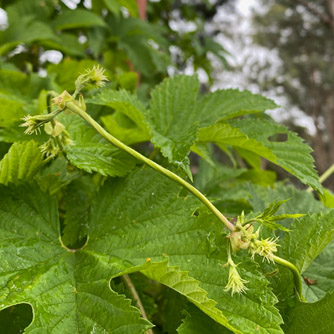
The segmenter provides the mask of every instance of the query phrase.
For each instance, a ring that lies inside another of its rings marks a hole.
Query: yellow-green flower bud
[[[87,69],[84,73],[79,76],[75,82],[76,87],[76,91],[75,96],[85,85],[90,84],[98,87],[102,87],[104,86],[106,81],[108,81],[108,78],[104,75],[105,69],[104,69],[98,65],[93,65],[95,66],[91,69]]]
[[[227,264],[229,267],[229,277],[227,285],[225,287],[224,291],[228,291],[231,290],[231,294],[237,293],[240,294],[248,290],[244,283],[248,283],[249,282],[241,278],[238,272],[237,267],[237,266],[233,261],[229,255],[229,258]]]
[[[35,115],[34,116],[28,115],[22,118],[25,122],[20,125],[22,127],[27,127],[27,128],[24,133],[30,135],[30,134],[39,132],[42,125],[47,123],[51,121],[56,115],[55,113],[49,113],[51,114]]]
[[[55,142],[54,138],[50,138],[49,140],[40,146],[40,148],[43,155],[44,153],[47,157],[51,157],[53,158],[57,156],[60,150],[59,149]]]
[[[274,252],[277,252],[277,246],[278,246],[276,242],[278,238],[274,239],[266,238],[268,239],[257,240],[259,239],[252,240],[251,244],[249,249],[252,255],[253,260],[256,253],[257,254],[263,257],[263,261],[266,260],[269,262],[274,262]]]

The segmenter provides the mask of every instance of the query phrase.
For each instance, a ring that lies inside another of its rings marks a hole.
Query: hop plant
[[[269,262],[274,262],[274,253],[277,252],[277,246],[278,246],[276,242],[278,240],[278,236],[277,238],[269,238],[260,240],[256,239],[253,240],[250,245],[249,249],[252,255],[253,260],[255,256],[255,254],[257,254],[263,257],[263,261],[266,260]]]
[[[35,116],[27,115],[21,119],[25,122],[20,125],[22,127],[27,127],[27,129],[23,132],[26,134],[31,135],[31,134],[40,132],[40,128],[42,125],[48,123],[56,116],[52,113],[45,115],[33,115]]]
[[[238,264],[235,264],[231,257],[230,252],[228,255],[228,260],[225,266],[229,266],[229,276],[227,285],[225,287],[224,291],[228,291],[231,290],[231,294],[232,296],[236,293],[240,294],[244,292],[249,289],[244,285],[249,282],[248,281],[241,278],[241,277],[237,269]]]
[[[76,91],[74,95],[75,95],[79,92],[80,92],[83,87],[88,84],[91,84],[97,87],[102,87],[104,86],[106,81],[108,81],[108,78],[104,75],[105,69],[104,69],[98,65],[94,65],[92,69],[86,69],[84,73],[79,76],[75,82],[76,87]]]

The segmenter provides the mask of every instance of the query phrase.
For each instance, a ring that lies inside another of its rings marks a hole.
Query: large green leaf
[[[7,154],[3,158],[0,162],[0,183],[7,185],[9,183],[17,183],[20,181],[24,181],[31,180],[34,176],[41,168],[44,164],[43,157],[41,151],[36,142],[32,141],[15,142],[10,148]]]
[[[246,119],[242,120],[235,120],[228,123],[218,123],[212,126],[199,130],[198,142],[215,142],[224,149],[226,146],[230,146],[243,149],[259,155],[283,168],[298,178],[304,183],[309,185],[321,192],[321,186],[318,179],[318,176],[314,168],[312,156],[310,154],[312,150],[309,146],[303,143],[303,140],[294,133],[289,131],[283,126],[262,120],[251,120]],[[278,134],[283,134],[287,136],[287,140],[283,142],[276,141],[270,138]]]
[[[233,297],[223,289],[227,282],[228,270],[222,266],[226,261],[226,240],[222,235],[222,225],[211,215],[201,215],[197,218],[191,215],[198,204],[190,197],[183,198],[178,196],[179,187],[150,169],[143,169],[127,179],[106,184],[97,197],[91,213],[92,222],[89,242],[86,251],[104,254],[102,262],[110,264],[122,258],[122,264],[118,263],[116,268],[110,268],[114,276],[135,270],[141,270],[145,275],[166,285],[185,296],[193,303],[216,321],[237,333],[252,333],[257,329],[259,333],[282,333],[279,326],[281,319],[274,305],[277,300],[268,287],[267,281],[257,269],[255,264],[250,261],[248,256],[236,259],[242,276],[249,281],[247,294]],[[155,268],[154,263],[165,260],[169,258],[169,268]],[[151,268],[146,269],[142,268],[143,264],[151,259],[153,263]],[[205,290],[209,295],[205,298]]]
[[[144,118],[146,111],[145,107],[136,96],[131,94],[125,90],[118,91],[110,89],[104,89],[94,96],[94,97],[86,99],[86,103],[109,106],[117,111],[111,115],[103,116],[102,119],[108,131],[118,139],[126,144],[130,144],[138,142],[148,141],[150,138],[149,130]]]
[[[66,156],[73,165],[90,173],[95,171],[105,176],[124,176],[135,166],[136,160],[126,153],[118,149],[108,142],[92,128],[86,124],[81,118],[75,115],[63,115],[58,119],[66,126],[66,130],[70,133],[70,139],[74,141],[74,145],[66,146]]]
[[[138,171],[126,179],[114,180],[106,184],[95,199],[90,216],[90,228],[88,242],[81,250],[72,251],[65,249],[59,241],[59,227],[56,200],[37,190],[36,185],[14,189],[0,188],[0,248],[2,259],[0,266],[0,305],[2,309],[17,303],[30,303],[34,311],[34,319],[26,333],[42,329],[51,333],[72,333],[77,329],[84,333],[92,331],[115,333],[142,333],[148,326],[147,322],[139,319],[139,313],[121,296],[110,290],[109,279],[127,273],[140,271],[148,277],[164,284],[181,294],[217,322],[237,333],[282,333],[279,326],[281,318],[274,305],[277,300],[268,287],[268,283],[255,264],[246,257],[236,257],[240,274],[249,281],[247,294],[232,296],[222,288],[227,284],[228,271],[223,265],[226,261],[226,240],[222,234],[220,223],[211,215],[202,214],[198,217],[191,215],[199,203],[190,197],[180,197],[178,185],[147,168]]]
[[[223,90],[208,94],[208,95],[197,100],[197,95],[199,87],[199,83],[196,76],[176,76],[165,80],[152,91],[151,108],[151,112],[149,120],[149,124],[152,134],[152,140],[155,145],[161,148],[162,154],[168,158],[171,163],[177,164],[187,171],[188,161],[187,156],[191,147],[195,142],[199,128],[214,124],[220,120],[233,118],[241,115],[260,112],[277,107],[272,101],[261,96],[252,94],[247,91],[241,92],[237,90]],[[255,150],[264,150],[269,154],[266,148],[260,145],[253,145]],[[215,131],[214,127],[210,127],[207,132]],[[206,130],[201,130],[199,136],[201,137]],[[241,135],[237,137],[236,142],[241,139]]]
[[[23,186],[14,190],[2,187],[0,191],[0,251],[1,255],[0,274],[0,309],[2,310],[11,305],[22,303],[28,303],[33,307],[34,315],[33,321],[25,331],[27,333],[58,333],[71,334],[75,332],[84,333],[102,333],[106,332],[115,334],[142,333],[149,327],[149,323],[139,317],[139,311],[130,305],[130,301],[110,290],[108,274],[100,272],[100,277],[96,280],[91,279],[92,273],[96,272],[85,255],[64,249],[59,240],[59,226],[56,200],[39,191],[35,185]],[[91,273],[87,277],[81,273]]]
[[[327,245],[331,241],[334,239],[334,210],[325,213],[311,214],[303,217],[292,224],[290,233],[287,233],[280,243],[281,244],[280,253],[283,257],[288,259],[303,273],[308,268],[311,263],[321,252]]]
[[[154,88],[151,94],[150,113],[149,123],[152,134],[152,141],[156,146],[161,148],[162,154],[167,157],[170,162],[176,164],[186,170],[189,168],[189,162],[188,155],[190,147],[196,138],[197,130],[196,124],[189,119],[194,111],[193,108],[197,97],[199,86],[199,82],[197,76],[177,76],[164,80],[161,84]]]
[[[303,292],[306,299],[311,302],[315,302],[324,297],[326,293],[334,290],[334,242],[331,242],[320,254],[311,264],[308,268],[304,273],[304,279]]]
[[[319,301],[315,303],[300,303],[299,301],[297,305],[289,315],[289,320],[288,325],[285,331],[286,334],[328,334],[334,332],[334,293],[328,293],[324,298]]]

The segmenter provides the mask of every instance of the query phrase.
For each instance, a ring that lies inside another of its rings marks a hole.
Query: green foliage
[[[284,127],[267,121],[256,119],[258,120],[235,120],[228,123],[218,123],[210,127],[201,129],[198,136],[198,142],[213,142],[219,145],[223,149],[229,146],[236,147],[256,154],[278,165],[297,177],[304,183],[309,185],[318,190],[322,191],[317,175],[313,165],[313,159],[310,154],[311,150],[309,146],[303,143],[303,140],[294,133],[289,131]],[[286,134],[288,140],[281,142],[270,140],[273,136],[279,134]]]
[[[3,158],[0,162],[0,183],[7,185],[8,183],[12,183],[16,184],[20,181],[29,181],[41,168],[44,164],[42,154],[37,144],[32,140],[31,141],[19,142],[15,142],[10,148],[7,154]]]
[[[315,303],[308,304],[298,303],[294,310],[290,315],[290,319],[289,326],[286,332],[288,334],[296,334],[301,332],[306,334],[317,333],[330,333],[334,330],[333,315],[334,305],[334,301],[333,294],[331,293],[326,295],[323,299]]]
[[[91,10],[80,4],[76,10],[70,11],[63,2],[16,1],[4,7],[8,14],[9,28],[0,34],[3,56],[0,73],[0,254],[0,328],[7,333],[148,333],[271,334],[332,330],[332,320],[314,315],[332,313],[333,272],[328,264],[333,262],[334,215],[330,208],[330,196],[326,191],[320,202],[313,194],[297,189],[286,181],[276,182],[276,172],[261,167],[261,157],[272,162],[315,190],[322,191],[308,146],[294,133],[270,121],[264,112],[277,107],[274,102],[252,92],[229,89],[203,95],[197,76],[179,75],[162,80],[170,63],[168,51],[172,43],[169,28],[160,26],[160,20],[144,21],[138,19],[136,1],[94,1]],[[187,43],[182,51],[185,58],[196,48],[193,65],[210,71],[205,52],[213,51],[224,60],[224,51],[206,36],[199,40],[198,31],[181,37]],[[108,69],[105,73],[109,80],[90,80],[103,88],[87,85],[73,96],[77,76],[102,62]],[[24,134],[20,124],[52,115],[56,117],[31,136]],[[59,64],[40,64],[39,54],[49,48],[60,50],[66,58]],[[294,271],[294,277],[288,269],[268,261],[277,259],[276,253],[287,261],[285,265]],[[182,15],[191,18],[198,7],[190,8],[181,3]],[[26,49],[17,54],[9,52],[22,42]],[[196,188],[181,177],[186,174],[190,180],[194,176]],[[302,317],[313,319],[306,329],[301,321]],[[47,70],[45,79],[34,73],[41,69]],[[200,8],[209,16],[209,3]],[[304,292],[308,302],[297,300]],[[304,277],[303,290],[298,285],[302,279],[299,271]],[[231,251],[232,239],[239,246]],[[195,157],[191,150],[203,158]]]
[[[87,172],[97,171],[104,176],[125,176],[135,165],[135,161],[132,157],[108,144],[106,140],[89,127],[79,118],[71,115],[66,116],[68,117],[64,117],[64,124],[71,138],[75,143],[72,145],[68,145],[65,149],[66,157],[70,162],[73,165]]]
[[[276,223],[276,221],[287,219],[295,219],[299,218],[303,216],[303,214],[288,214],[274,215],[278,210],[282,204],[286,202],[288,200],[281,200],[283,201],[274,202],[268,207],[259,215],[254,218],[253,220],[260,223],[269,228],[274,230],[279,229],[284,231],[289,232],[290,230],[281,225]]]

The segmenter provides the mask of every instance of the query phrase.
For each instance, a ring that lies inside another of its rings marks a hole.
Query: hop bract
[[[249,249],[252,255],[253,259],[256,253],[257,254],[263,257],[263,260],[267,260],[269,262],[274,262],[274,252],[277,252],[277,246],[278,246],[276,242],[278,238],[275,239],[271,238],[272,239],[269,238],[260,240],[257,239],[253,240],[251,244]]]
[[[108,81],[108,78],[104,75],[105,69],[104,69],[98,65],[94,65],[92,69],[87,69],[84,73],[79,76],[75,82],[76,88],[76,92],[79,92],[85,85],[90,84],[91,84],[98,87],[102,87],[104,86],[106,81]]]
[[[229,266],[229,277],[227,285],[225,287],[224,291],[228,291],[231,290],[231,294],[237,293],[240,294],[249,289],[244,284],[249,282],[241,278],[240,274],[238,273],[237,266],[232,259],[230,253],[228,256],[228,261],[225,266]]]

